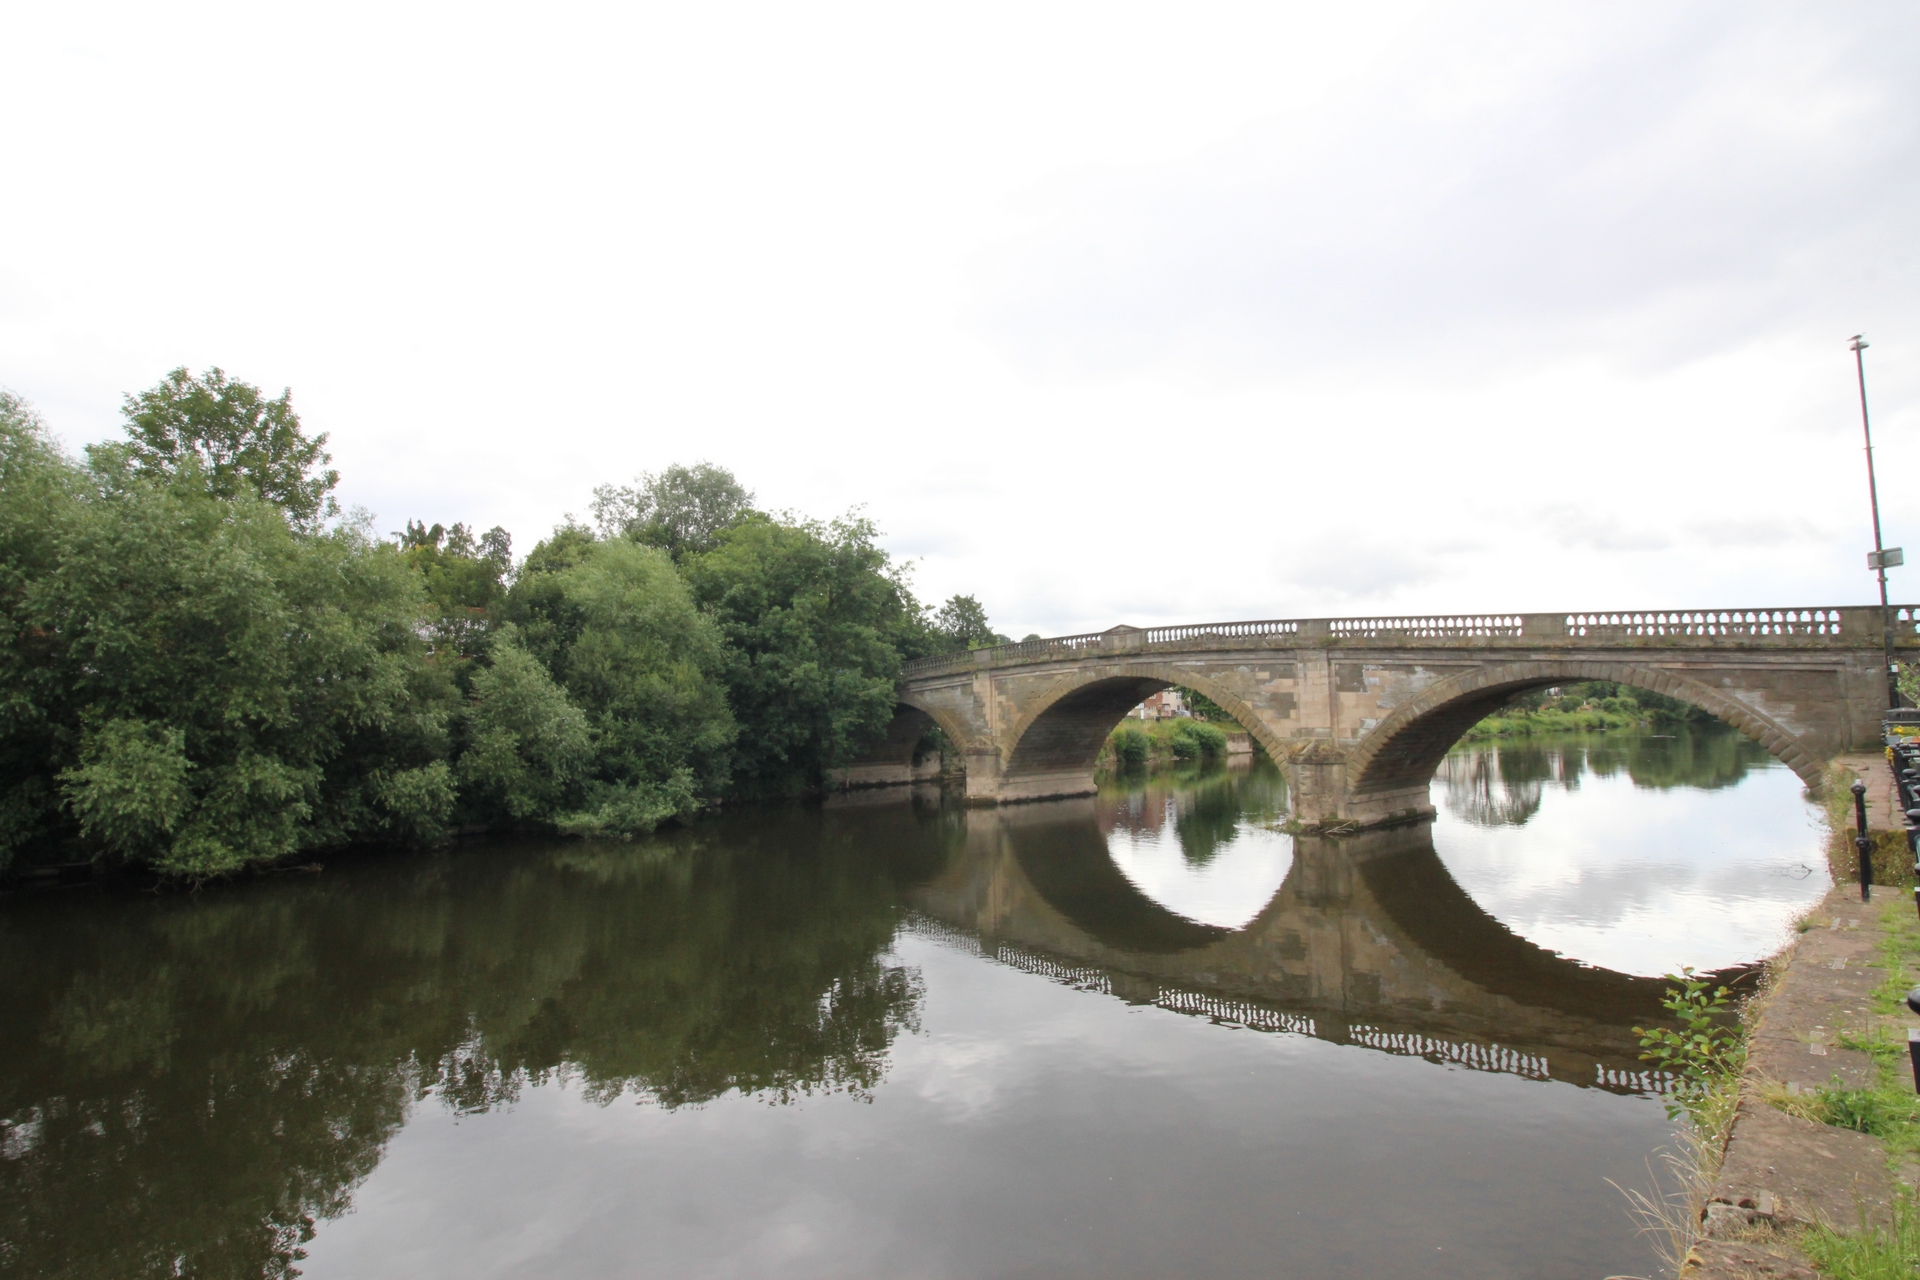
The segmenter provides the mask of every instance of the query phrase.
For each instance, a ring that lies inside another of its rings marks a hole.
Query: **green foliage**
[[[0,859],[31,847],[39,858],[84,857],[142,864],[188,879],[202,879],[316,848],[365,839],[431,839],[438,835],[453,798],[444,756],[451,692],[429,667],[415,629],[422,607],[418,580],[392,550],[374,545],[358,525],[317,532],[243,483],[230,490],[158,473],[131,448],[96,448],[82,467],[60,455],[16,403],[9,411],[0,533],[20,555],[9,563],[5,604],[11,631],[0,687],[6,746],[0,749]]]
[[[1679,1026],[1632,1029],[1641,1037],[1641,1059],[1657,1064],[1674,1079],[1666,1107],[1670,1120],[1686,1114],[1698,1120],[1713,1095],[1722,1089],[1726,1080],[1737,1073],[1744,1058],[1744,1043],[1736,1026],[1729,1025],[1731,991],[1723,985],[1711,990],[1707,980],[1696,978],[1690,966],[1668,977],[1669,987],[1662,1003]]]
[[[1218,723],[1237,724],[1233,717],[1222,707],[1204,694],[1189,688],[1181,687],[1181,693],[1188,707],[1194,715],[1209,722]]]
[[[580,807],[550,816],[560,829],[579,834],[634,835],[697,809],[703,796],[717,795],[726,783],[736,730],[723,681],[726,659],[717,627],[696,608],[687,586],[664,552],[623,539],[574,545],[564,557],[534,553],[509,597],[508,612],[520,624],[526,650],[539,659],[572,706],[585,710],[596,746],[591,772],[582,780]],[[533,565],[566,563],[567,567],[531,573]]]
[[[508,623],[493,640],[490,664],[475,673],[472,682],[472,701],[465,714],[469,738],[458,765],[466,800],[482,820],[545,820],[575,805],[592,764],[594,744],[587,716],[568,700],[542,664],[522,646],[517,629]]]
[[[485,650],[494,615],[504,601],[507,579],[512,570],[510,534],[496,525],[476,540],[464,524],[457,523],[449,528],[410,521],[397,536],[403,559],[421,576],[429,607],[426,631],[430,651],[463,667]]]
[[[1823,1274],[1836,1280],[1910,1280],[1920,1269],[1920,1206],[1912,1189],[1898,1188],[1891,1206],[1890,1228],[1844,1233],[1827,1224],[1812,1226],[1799,1240],[1802,1248]]]
[[[197,881],[352,842],[434,842],[450,826],[534,824],[583,835],[635,836],[734,791],[769,795],[817,788],[887,729],[901,659],[936,650],[944,641],[863,518],[818,523],[759,514],[732,474],[705,463],[642,477],[633,488],[597,490],[594,509],[608,537],[570,521],[537,546],[515,574],[507,532],[410,521],[392,545],[372,541],[362,521],[325,526],[335,509],[323,437],[308,440],[286,392],[274,399],[214,368],[198,378],[181,369],[126,403],[128,441],[89,448],[84,465],[60,452],[29,405],[0,391],[0,872],[20,857],[118,861]],[[976,600],[955,596],[940,618],[958,634],[995,640]]]
[[[121,859],[136,858],[173,835],[192,800],[187,778],[195,763],[186,757],[183,730],[120,718],[82,735],[80,753],[83,764],[59,774],[62,790],[83,834],[92,838]]]
[[[1888,1094],[1885,1090],[1846,1088],[1836,1075],[1829,1085],[1816,1091],[1817,1102],[1826,1123],[1879,1137],[1888,1137],[1920,1120],[1920,1100],[1909,1094]]]
[[[1188,718],[1181,718],[1174,722],[1172,749],[1176,759],[1217,758],[1225,754],[1228,741],[1226,732],[1212,724]]]
[[[1156,757],[1188,762],[1217,759],[1227,754],[1228,734],[1216,725],[1186,717],[1159,720],[1139,721],[1130,718],[1121,722],[1109,736],[1106,750],[1112,752],[1114,761],[1118,765],[1145,763]]]
[[[714,549],[722,533],[754,516],[753,497],[728,470],[703,462],[688,466],[675,464],[658,473],[643,473],[632,486],[601,486],[595,489],[592,508],[601,538],[623,537],[667,551],[675,561]]]
[[[51,659],[57,641],[41,585],[60,565],[62,533],[74,518],[84,484],[83,474],[52,442],[37,414],[19,397],[0,389],[0,870],[4,870],[22,850],[52,842],[62,823],[54,772],[62,765],[76,763],[69,740],[76,725],[55,710],[62,700],[61,673]]]
[[[1677,699],[1631,685],[1607,681],[1569,683],[1554,690],[1540,689],[1515,697],[1494,715],[1484,719],[1467,732],[1465,740],[1556,732],[1594,732],[1646,724],[1665,726],[1720,723],[1709,712]]]
[[[296,525],[308,526],[338,511],[330,495],[339,473],[321,469],[331,459],[324,449],[326,434],[308,441],[291,406],[289,390],[269,401],[256,386],[231,380],[217,367],[196,379],[184,367],[173,370],[155,388],[126,398],[123,409],[131,439],[124,448],[128,462],[139,477],[196,484],[216,498],[229,499],[246,492],[281,507]]]
[[[940,648],[951,650],[981,648],[1009,642],[1007,638],[998,634],[992,629],[983,606],[972,595],[956,595],[949,598],[933,616],[932,627],[941,643]]]
[[[924,622],[901,573],[877,544],[872,522],[853,516],[829,522],[752,520],[725,531],[712,551],[686,559],[683,567],[698,603],[715,619],[726,648],[725,675],[730,703],[741,727],[735,771],[736,786],[746,794],[790,794],[824,785],[827,773],[851,760],[886,731],[895,709],[895,684],[903,654],[924,639]]]

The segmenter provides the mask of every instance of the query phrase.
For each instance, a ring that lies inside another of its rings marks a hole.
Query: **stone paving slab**
[[[1886,1167],[1886,1150],[1877,1138],[1789,1115],[1754,1097],[1742,1101],[1733,1134],[1708,1204],[1709,1226],[1719,1226],[1719,1220],[1745,1225],[1760,1216],[1782,1225],[1826,1225],[1845,1230],[1888,1221],[1895,1185]]]
[[[1874,1022],[1869,995],[1885,976],[1876,962],[1878,905],[1900,894],[1896,889],[1876,888],[1874,906],[1859,902],[1857,886],[1841,886],[1809,917],[1811,926],[1774,964],[1776,975],[1771,996],[1749,1038],[1748,1077],[1809,1089],[1827,1085],[1837,1075],[1847,1087],[1865,1087],[1875,1078],[1872,1059],[1866,1054],[1839,1046],[1842,1033],[1866,1034]]]

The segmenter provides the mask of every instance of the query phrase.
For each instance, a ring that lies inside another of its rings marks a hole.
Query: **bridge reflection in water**
[[[1456,883],[1434,850],[1430,822],[1365,831],[1349,837],[1295,836],[1293,864],[1272,899],[1241,929],[1198,923],[1155,903],[1123,875],[1110,853],[1101,818],[1116,801],[1104,796],[964,812],[965,834],[939,875],[906,892],[913,912],[908,930],[1074,987],[1259,1030],[1288,1032],[1488,1070],[1630,1093],[1659,1090],[1663,1082],[1641,1062],[1635,1026],[1660,1018],[1664,981],[1585,966],[1533,945],[1488,915]],[[1736,982],[1751,972],[1742,967],[1716,976]]]

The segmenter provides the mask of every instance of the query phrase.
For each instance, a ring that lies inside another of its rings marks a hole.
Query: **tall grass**
[[[1888,1229],[1870,1229],[1863,1225],[1857,1233],[1842,1233],[1824,1225],[1808,1230],[1800,1242],[1802,1249],[1823,1274],[1837,1280],[1911,1280],[1920,1270],[1920,1205],[1916,1205],[1915,1193],[1904,1189],[1895,1195]]]

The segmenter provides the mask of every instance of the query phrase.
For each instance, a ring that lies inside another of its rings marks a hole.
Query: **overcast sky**
[[[1920,544],[1920,6],[1872,4],[1003,5],[107,5],[70,1],[0,7],[0,382],[32,400],[71,446],[117,434],[120,398],[184,363],[291,390],[309,430],[329,432],[343,497],[394,530],[409,518],[508,527],[522,554],[598,484],[701,458],[733,468],[764,505],[826,517],[863,502],[928,599],[973,592],[1003,632],[1055,634],[1132,623],[1411,612],[1866,603],[1871,535],[1849,335],[1865,330],[1888,544]]]

